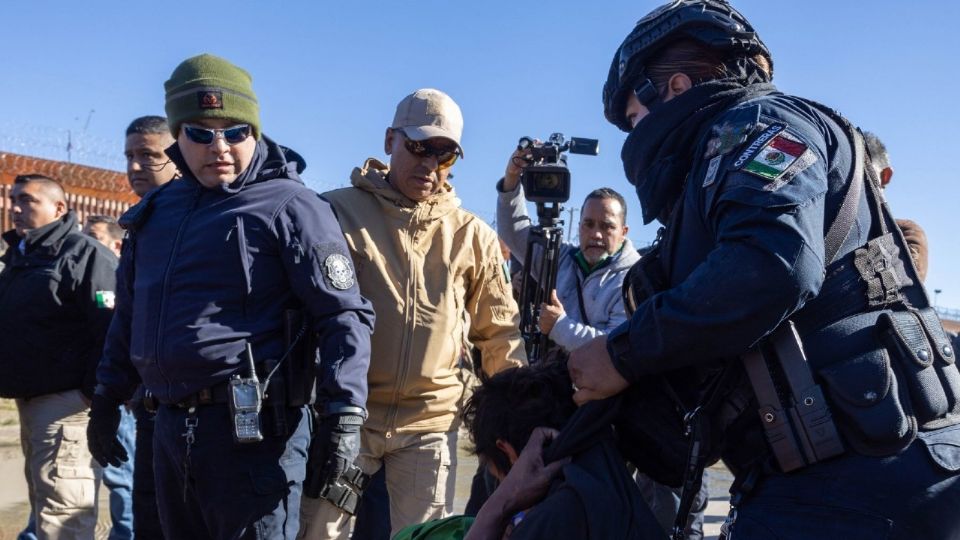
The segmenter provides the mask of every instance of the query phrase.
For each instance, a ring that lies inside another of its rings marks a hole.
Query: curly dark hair
[[[560,429],[573,414],[577,407],[572,398],[573,393],[571,381],[565,365],[553,362],[537,367],[521,367],[505,370],[489,378],[484,376],[480,385],[466,404],[461,414],[473,442],[473,452],[484,459],[491,460],[496,467],[504,473],[510,469],[509,459],[496,445],[498,440],[509,442],[519,453],[525,445],[534,429],[541,426]]]

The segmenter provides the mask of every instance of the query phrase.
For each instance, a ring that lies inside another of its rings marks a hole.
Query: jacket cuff
[[[613,365],[624,379],[631,383],[635,382],[641,377],[632,369],[631,354],[632,347],[630,343],[629,326],[629,321],[627,321],[609,334],[607,340],[607,349]]]
[[[504,183],[505,179],[502,177],[496,184],[496,189],[498,193],[505,196],[509,196],[508,199],[512,199],[518,192],[522,186],[522,182],[518,182],[516,186],[513,190],[508,191],[504,190]]]
[[[570,327],[569,320],[565,312],[558,317],[558,318],[550,332],[548,337],[558,345],[559,345],[569,353],[571,349],[571,345],[569,337],[572,332],[567,331]]]

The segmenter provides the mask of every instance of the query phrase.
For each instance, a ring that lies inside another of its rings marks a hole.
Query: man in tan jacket
[[[447,180],[451,166],[463,153],[460,144],[463,122],[461,110],[449,96],[435,89],[420,89],[399,103],[394,120],[385,135],[385,151],[390,157],[390,167],[373,158],[352,172],[352,187],[329,192],[324,195],[334,209],[349,245],[362,294],[373,303],[379,322],[372,339],[367,422],[363,426],[358,466],[370,476],[383,465],[390,499],[391,536],[404,526],[450,515],[453,511],[459,400],[464,390],[458,367],[464,336],[481,351],[483,370],[489,374],[525,363],[525,354],[518,328],[519,314],[503,269],[497,236],[487,224],[463,208]],[[347,538],[351,518],[325,499],[303,498],[301,538]]]

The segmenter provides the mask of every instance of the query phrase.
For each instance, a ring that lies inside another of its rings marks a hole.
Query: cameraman
[[[556,290],[551,293],[551,304],[542,304],[539,323],[541,332],[546,335],[566,352],[570,352],[596,337],[608,333],[627,320],[621,289],[626,272],[641,258],[627,236],[626,203],[620,194],[609,188],[599,188],[588,194],[581,208],[579,227],[579,246],[562,244],[558,265]],[[533,264],[523,260],[526,255],[526,243],[531,224],[526,208],[527,201],[520,180],[523,170],[530,162],[528,149],[518,149],[510,156],[503,179],[498,182],[497,226],[500,237],[528,270],[538,275],[542,252],[534,254]],[[680,489],[662,485],[641,473],[636,476],[644,498],[665,530],[669,530],[680,507]],[[696,498],[685,532],[688,540],[702,538],[702,524],[708,496],[705,484]]]
[[[600,188],[590,193],[586,198],[581,209],[579,227],[579,246],[568,244],[562,245],[559,259],[556,290],[551,293],[551,303],[542,305],[539,325],[542,332],[568,353],[598,336],[606,334],[627,320],[621,293],[621,286],[627,270],[639,260],[639,255],[626,235],[628,231],[626,223],[626,205],[622,196],[611,188]],[[527,240],[531,224],[526,208],[526,201],[520,181],[521,173],[529,163],[529,150],[517,150],[510,156],[503,179],[498,182],[497,227],[500,237],[523,264],[529,268],[531,264],[525,260]],[[532,267],[535,276],[540,263],[537,252]]]

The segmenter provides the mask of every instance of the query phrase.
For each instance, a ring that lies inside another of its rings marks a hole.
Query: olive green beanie
[[[169,127],[174,138],[178,137],[181,124],[187,121],[205,118],[229,119],[251,125],[253,134],[258,140],[261,134],[258,102],[252,87],[252,78],[248,72],[222,58],[207,53],[184,60],[173,72],[165,84],[166,113]]]

